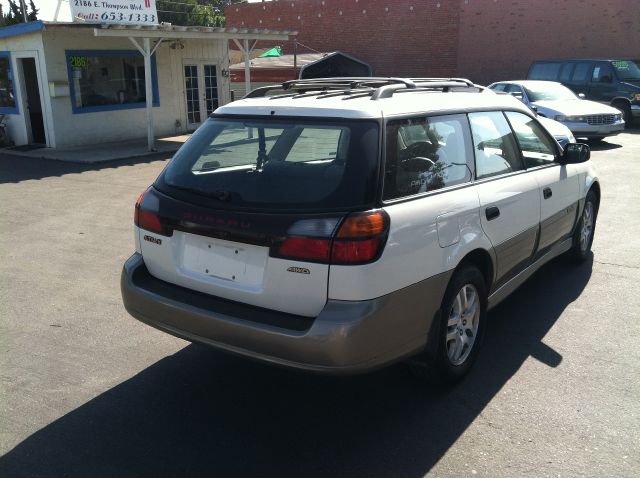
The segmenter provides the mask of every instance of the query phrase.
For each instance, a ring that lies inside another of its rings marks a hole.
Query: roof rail
[[[411,80],[403,78],[385,77],[337,77],[333,78],[322,78],[295,80],[290,80],[278,85],[271,85],[255,89],[246,95],[245,98],[254,98],[266,96],[268,92],[278,90],[297,90],[302,92],[307,91],[330,90],[348,90],[366,88],[377,88],[391,84],[400,84],[407,88],[415,88],[415,84]]]
[[[397,92],[424,91],[430,91],[437,89],[447,92],[454,88],[473,88],[483,92],[485,87],[475,84],[468,79],[458,78],[408,78],[386,77],[340,77],[336,78],[321,78],[298,80],[290,80],[278,85],[272,85],[258,88],[247,94],[244,98],[252,98],[265,97],[269,92],[280,91],[281,94],[271,96],[272,100],[287,97],[297,98],[311,96],[326,97],[343,95],[348,95],[348,99],[371,95],[372,100],[388,98]]]

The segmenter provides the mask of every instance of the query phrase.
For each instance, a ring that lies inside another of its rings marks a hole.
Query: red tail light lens
[[[330,246],[330,239],[325,239],[298,237],[289,237],[278,247],[278,255],[281,257],[325,263],[329,262]]]
[[[334,241],[332,251],[332,263],[337,264],[360,264],[370,262],[377,257],[380,249],[381,240],[377,237],[372,239],[350,241],[338,240]]]

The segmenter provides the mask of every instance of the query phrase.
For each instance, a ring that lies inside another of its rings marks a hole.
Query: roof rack
[[[386,77],[341,77],[339,78],[322,78],[287,81],[279,85],[274,85],[258,88],[247,94],[244,98],[252,98],[265,97],[270,92],[281,91],[281,94],[269,96],[273,99],[279,99],[287,97],[296,98],[315,96],[319,98],[326,98],[335,96],[346,95],[345,99],[349,99],[370,96],[372,100],[388,98],[399,92],[424,91],[432,91],[437,89],[447,92],[454,88],[472,88],[483,92],[486,88],[475,84],[468,79],[458,78],[408,78]]]

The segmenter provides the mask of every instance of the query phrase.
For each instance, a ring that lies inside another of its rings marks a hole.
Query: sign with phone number
[[[147,24],[154,25],[159,23],[156,6],[156,0],[69,0],[71,12],[73,18],[80,18],[89,23],[143,24]]]

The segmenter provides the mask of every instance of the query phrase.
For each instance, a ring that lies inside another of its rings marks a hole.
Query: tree
[[[156,3],[160,22],[167,22],[175,25],[198,26],[224,26],[225,20],[223,8],[227,5],[235,3],[243,3],[247,0],[157,0]]]
[[[9,11],[5,14],[0,5],[0,26],[4,26],[22,23],[24,22],[23,14],[19,5],[18,6],[19,0],[8,0],[9,7]],[[39,11],[35,6],[33,0],[29,0],[29,7],[27,7],[27,21],[33,21],[37,20],[37,15]]]

